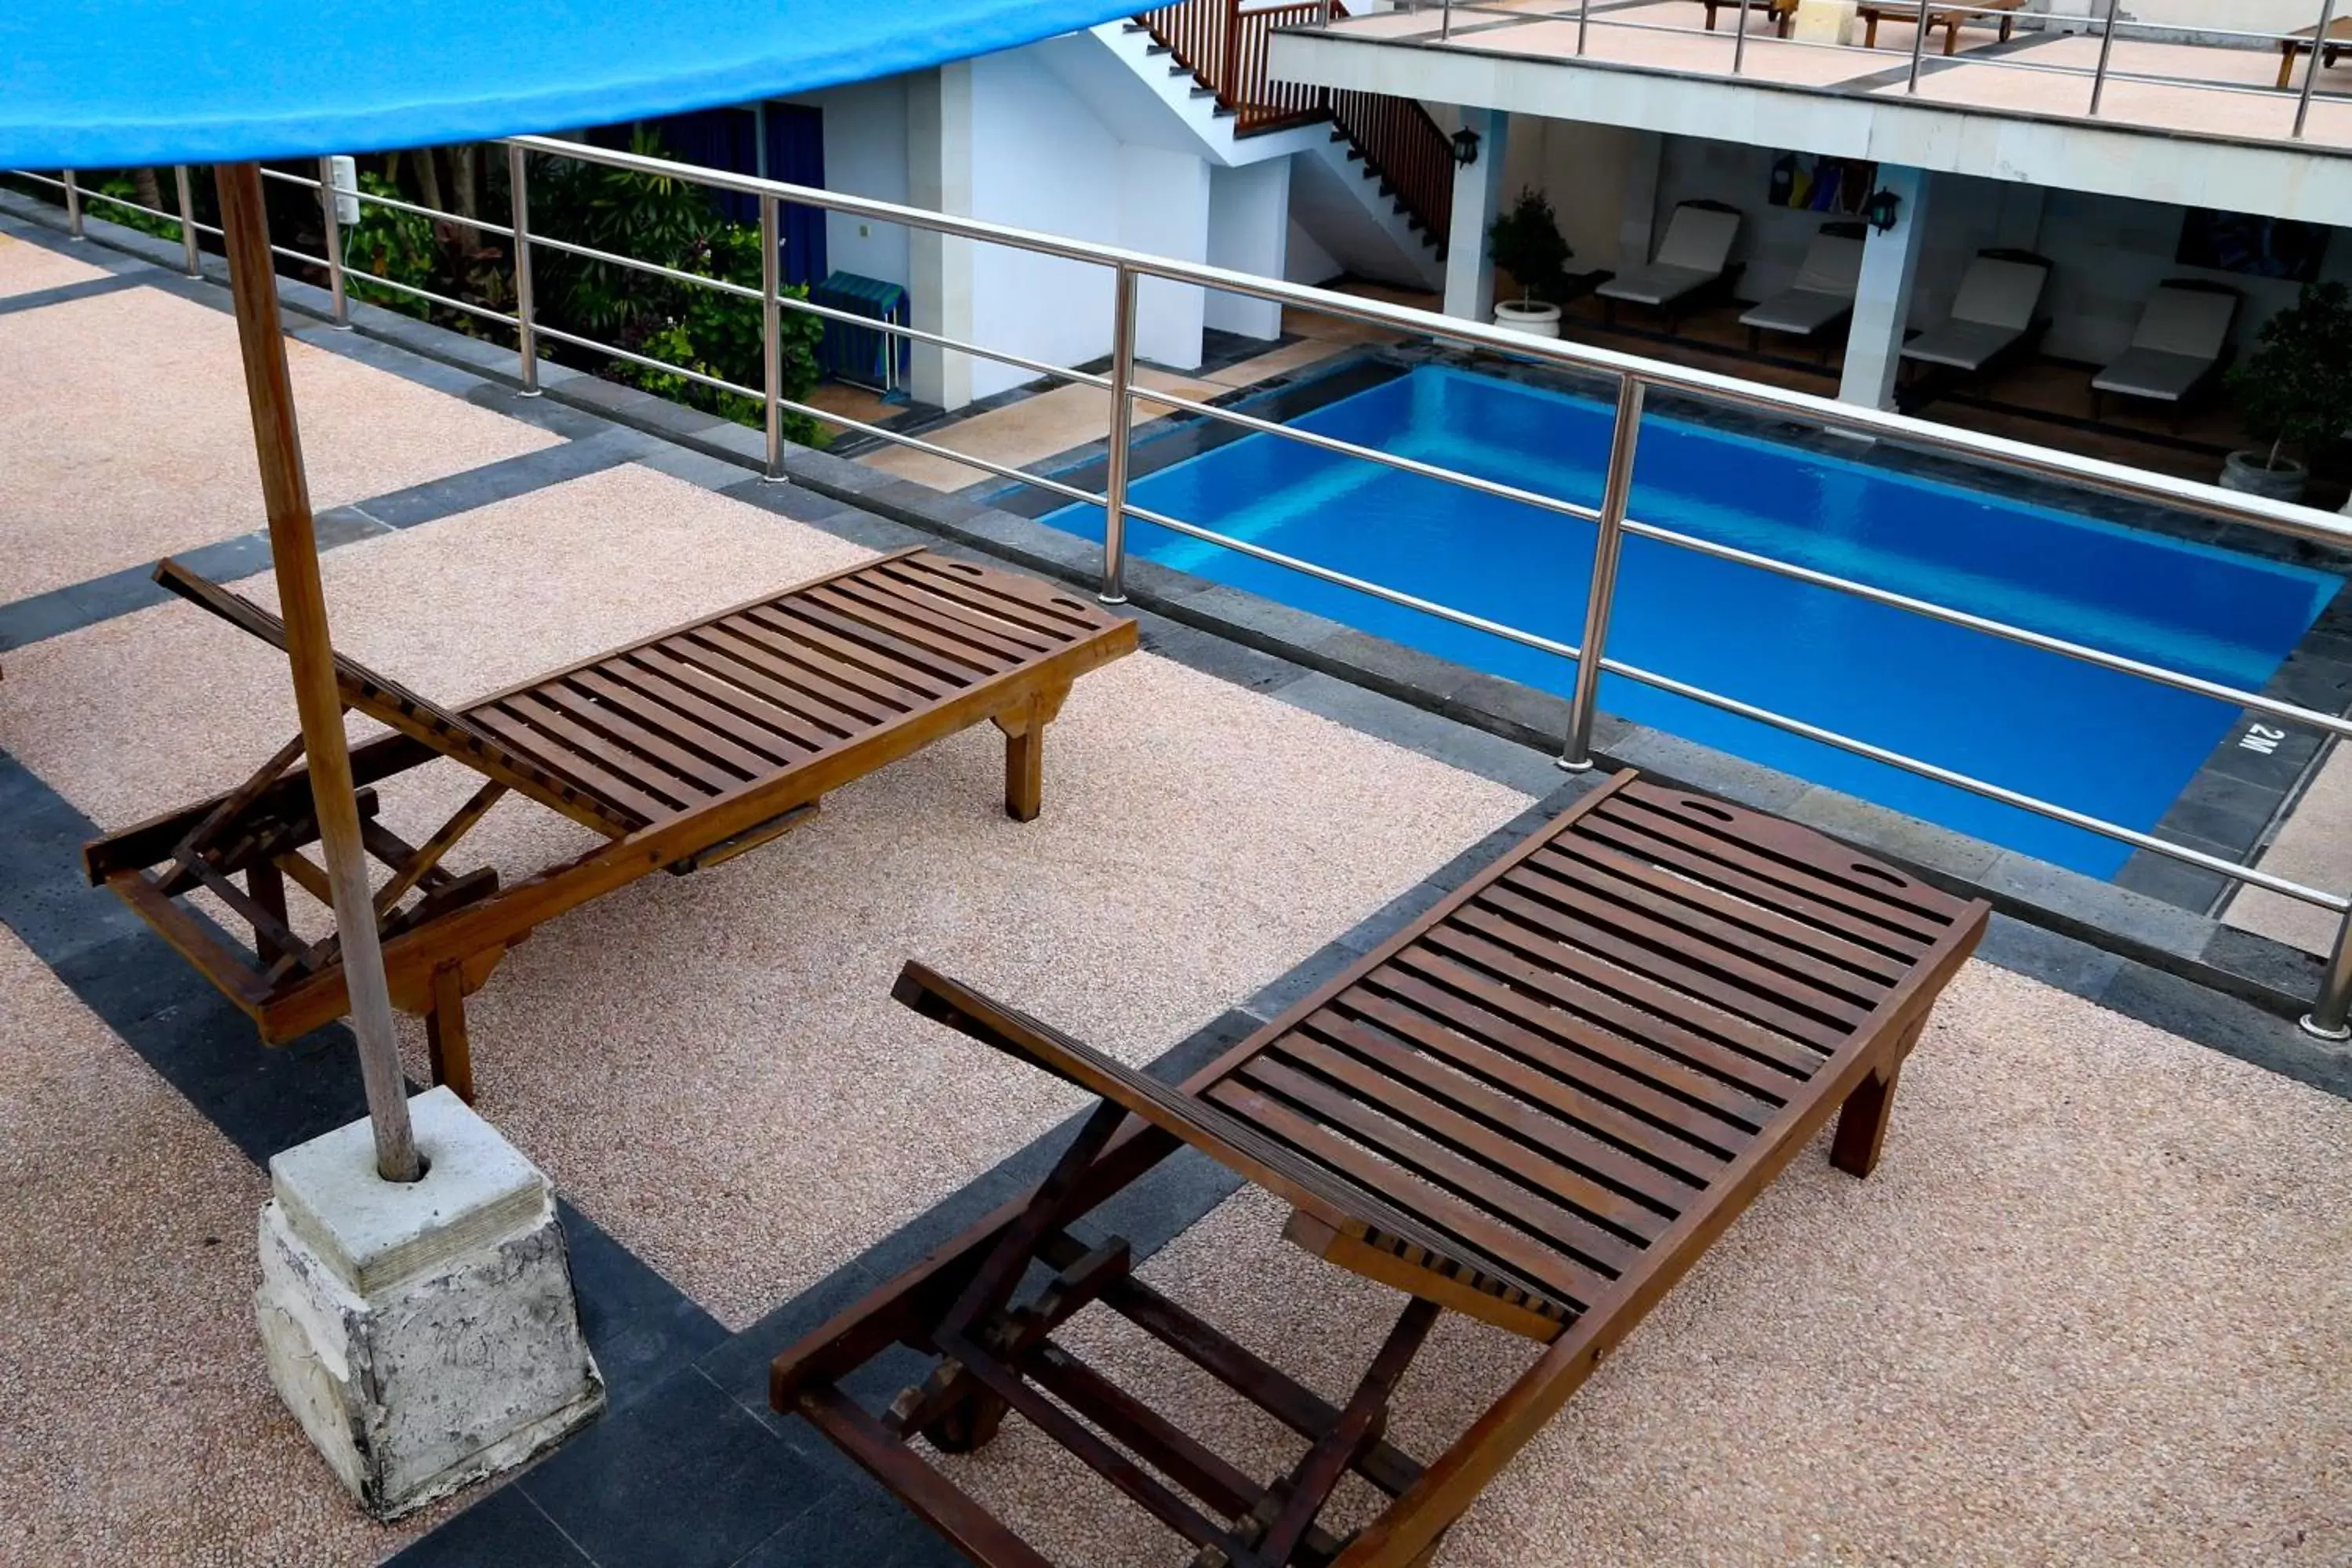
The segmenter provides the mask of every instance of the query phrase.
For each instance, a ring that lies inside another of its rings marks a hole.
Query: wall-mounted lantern
[[[1476,132],[1465,127],[1454,132],[1451,140],[1453,157],[1458,165],[1466,167],[1475,163],[1480,144],[1480,138]]]
[[[1863,218],[1880,233],[1890,231],[1898,221],[1901,199],[1895,192],[1881,188],[1864,201],[1861,212]]]

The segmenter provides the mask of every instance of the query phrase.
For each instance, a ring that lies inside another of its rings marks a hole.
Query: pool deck
[[[0,216],[0,357],[32,327],[78,363],[17,441],[110,446],[73,474],[75,517],[129,518],[83,580],[43,587],[36,557],[52,536],[88,550],[19,464],[0,469],[0,523],[21,530],[28,589],[1,606],[0,1157],[16,1251],[0,1277],[0,1563],[801,1563],[953,1562],[931,1535],[764,1398],[765,1362],[794,1334],[1041,1172],[1080,1100],[887,1004],[888,973],[918,951],[1153,1071],[1172,1074],[1282,1006],[1583,789],[1544,752],[1332,672],[1145,610],[1145,652],[1081,682],[1048,745],[1045,816],[1014,826],[997,812],[991,737],[969,734],[833,796],[811,827],[711,873],[647,882],[543,931],[477,999],[482,1110],[555,1178],[612,1412],[535,1469],[386,1531],[346,1503],[269,1394],[248,1314],[260,1159],[359,1113],[357,1079],[341,1028],[277,1052],[74,868],[83,836],[235,777],[292,729],[281,664],[120,564],[158,496],[197,475],[219,489],[210,537],[169,537],[224,578],[265,572],[242,437],[181,406],[239,402],[219,290]],[[2005,919],[1955,986],[1915,1060],[1881,1173],[1859,1184],[1802,1159],[1461,1523],[1437,1562],[1971,1560],[2335,1562],[2352,1555],[2352,1217],[2338,1192],[2352,1150],[2352,1058],[2312,1047],[2274,1015],[2107,949]],[[587,384],[527,402],[465,363],[481,346],[371,318],[442,358],[297,321],[296,350],[331,367],[302,408],[313,464],[336,462],[338,398],[408,421],[411,457],[321,516],[338,640],[422,689],[454,698],[862,553],[914,541],[1035,528],[852,463],[795,458],[809,483],[761,484],[720,432]],[[1120,1215],[1155,1281],[1328,1387],[1375,1329],[1373,1290],[1289,1253],[1265,1205],[1198,1161],[1173,1161]],[[963,1478],[1073,1564],[1181,1562],[1168,1537],[1045,1467],[1017,1423]],[[1421,1446],[1526,1352],[1454,1324],[1407,1389],[1396,1436]],[[478,853],[512,869],[569,842],[572,828],[518,805],[487,824]],[[204,315],[171,384],[141,376],[162,305]],[[1091,1321],[1080,1333],[1146,1386],[1175,1374]],[[1203,1401],[1202,1435],[1259,1456],[1267,1435]],[[132,434],[162,417],[189,420],[183,447]]]

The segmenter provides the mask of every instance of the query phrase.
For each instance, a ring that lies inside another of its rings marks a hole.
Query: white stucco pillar
[[[910,78],[908,89],[908,183],[910,205],[969,216],[973,209],[971,72],[968,62],[958,62]],[[973,242],[916,227],[908,233],[909,310],[915,328],[966,342],[973,341]],[[972,398],[971,357],[916,342],[911,351],[909,392],[916,400],[955,410]]]
[[[1508,147],[1509,116],[1500,110],[1465,110],[1464,124],[1481,138],[1475,163],[1457,171],[1453,188],[1443,309],[1447,315],[1485,322],[1493,314],[1494,267],[1487,250],[1486,231],[1500,211]]]
[[[1272,279],[1285,278],[1289,226],[1290,159],[1279,156],[1251,164],[1210,168],[1208,260],[1211,264]],[[1211,290],[1206,297],[1203,320],[1207,327],[1262,340],[1278,339],[1281,334],[1282,308],[1276,302]]]
[[[1878,188],[1894,194],[1900,203],[1895,226],[1883,232],[1874,228],[1867,235],[1838,397],[1842,400],[1881,409],[1891,408],[1916,277],[1925,238],[1931,176],[1925,171],[1891,164],[1880,165]]]
[[[1629,135],[1625,147],[1621,220],[1616,267],[1621,271],[1647,265],[1652,257],[1665,138],[1661,132],[1636,130]]]
[[[1211,219],[1211,177],[1206,161],[1191,153],[1137,143],[1120,143],[1117,151],[1118,238],[1122,247],[1189,261],[1207,261]],[[1194,369],[1202,363],[1202,333],[1205,306],[1204,290],[1199,287],[1146,276],[1139,284],[1137,350],[1141,358],[1172,369]],[[1066,308],[1058,301],[1038,301],[1042,309]],[[1109,318],[1107,309],[1101,318],[1107,330]]]

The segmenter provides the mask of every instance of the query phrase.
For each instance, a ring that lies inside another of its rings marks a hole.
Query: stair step
[[[1142,23],[1130,20],[1122,24],[1122,32],[1131,34],[1149,32],[1149,28]]]
[[[1363,160],[1364,154],[1362,149],[1351,145],[1346,154],[1347,160],[1350,162],[1360,162]]]
[[[1213,98],[1217,96],[1215,89],[1204,86],[1191,89],[1190,96],[1195,99],[1207,98]]]

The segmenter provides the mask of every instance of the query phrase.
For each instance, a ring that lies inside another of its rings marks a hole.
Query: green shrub
[[[114,200],[99,200],[86,205],[90,215],[132,229],[175,242],[181,240],[182,226],[174,219],[154,216],[151,212],[118,204],[140,201],[137,185],[129,175],[116,174],[106,176],[97,186],[96,195]]]
[[[564,160],[544,160],[533,167],[534,229],[562,240],[755,289],[761,285],[761,239],[756,226],[730,222],[719,215],[704,189],[677,177]],[[758,389],[764,381],[761,301],[551,249],[534,253],[546,258],[544,318],[560,330],[599,340],[682,368]],[[613,378],[755,427],[764,425],[762,403],[621,359],[604,370]],[[824,331],[821,319],[786,308],[780,323],[783,397],[803,401],[822,377],[815,353]],[[814,420],[787,411],[782,422],[785,438],[812,446],[820,438]],[[631,149],[644,156],[667,157],[656,135],[639,131]],[[805,299],[805,288],[794,288],[790,296]]]
[[[1573,253],[1559,231],[1554,209],[1543,195],[1531,186],[1525,188],[1508,211],[1491,224],[1486,236],[1490,258],[1519,282],[1523,301],[1533,300],[1559,303],[1565,265]]]
[[[430,287],[438,257],[432,220],[419,214],[371,202],[362,202],[360,220],[345,228],[342,235],[347,288],[352,298],[419,318],[430,317],[430,303],[411,293],[368,283],[358,274],[368,273],[414,287]],[[381,175],[365,172],[359,175],[359,188],[365,194],[401,198],[401,190]]]
[[[2294,306],[2273,316],[2258,332],[2256,352],[2231,370],[2227,379],[2251,435],[2271,443],[2267,465],[2275,468],[2281,446],[2294,445],[2310,460],[2338,443],[2352,427],[2352,298],[2342,282],[2306,284]]]

